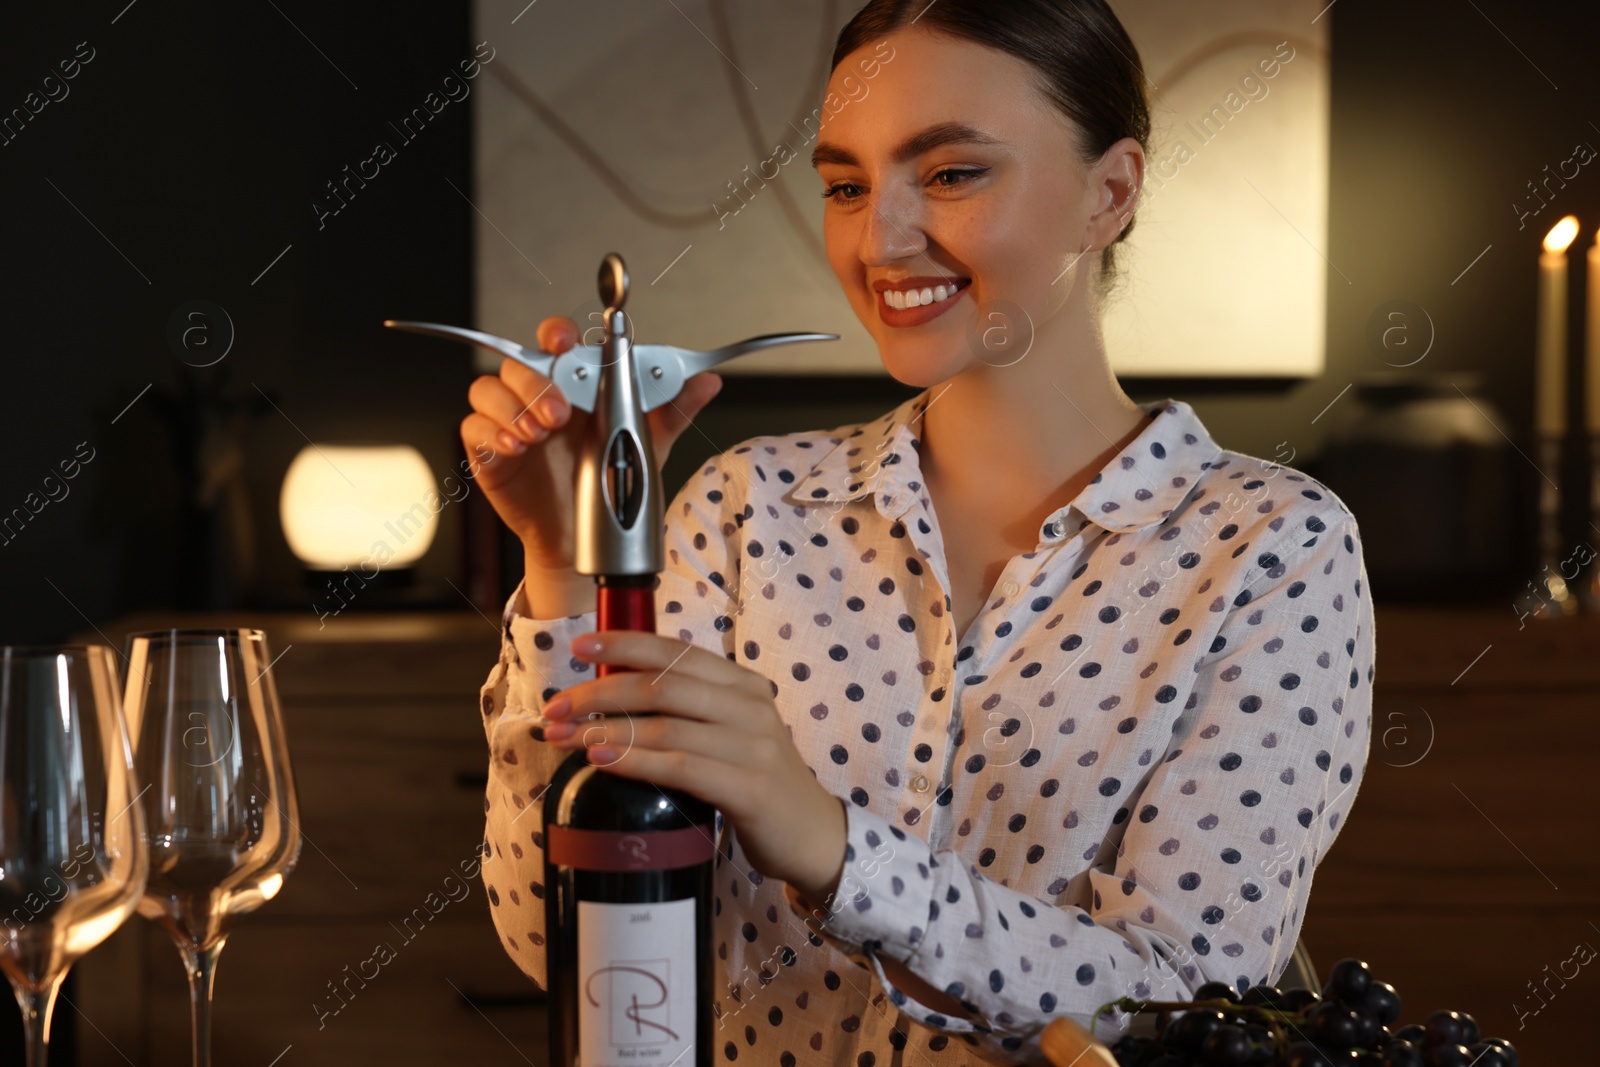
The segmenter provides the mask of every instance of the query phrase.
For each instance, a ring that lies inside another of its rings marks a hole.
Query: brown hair
[[[870,0],[839,33],[832,57],[832,68],[858,49],[912,23],[954,37],[991,47],[1025,61],[1037,72],[1042,93],[1081,130],[1078,149],[1086,165],[1099,159],[1111,145],[1129,136],[1148,149],[1151,125],[1145,79],[1137,50],[1105,0],[934,0]],[[1102,254],[1101,279],[1115,276],[1113,248],[1133,230],[1132,218]]]

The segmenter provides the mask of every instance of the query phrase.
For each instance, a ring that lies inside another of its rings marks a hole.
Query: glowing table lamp
[[[364,578],[374,578],[380,570],[408,568],[425,554],[437,531],[440,500],[431,469],[418,450],[408,445],[310,445],[299,452],[288,468],[280,493],[280,516],[286,539],[295,556],[312,572],[350,571]]]

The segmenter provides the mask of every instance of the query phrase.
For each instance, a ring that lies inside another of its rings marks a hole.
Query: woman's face
[[[1040,93],[1031,66],[997,50],[913,26],[851,54],[833,72],[813,158],[827,192],[823,228],[830,262],[859,319],[876,340],[886,370],[907,385],[929,387],[969,369],[1009,365],[1048,327],[1099,261],[1094,254],[1122,229],[1115,194],[1117,172],[1128,171],[1136,190],[1143,157],[1129,171],[1126,148],[1087,168],[1076,151],[1075,126]],[[933,289],[934,303],[913,307],[898,294]]]

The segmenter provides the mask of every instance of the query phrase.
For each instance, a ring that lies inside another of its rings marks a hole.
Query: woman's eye
[[[956,188],[986,173],[991,168],[946,168],[935,172],[929,182],[936,187],[949,189]],[[860,188],[852,183],[842,182],[831,186],[821,195],[825,199],[840,203],[848,203],[860,198]],[[851,193],[842,193],[850,189]]]
[[[990,168],[947,168],[934,173],[933,180],[935,184],[945,188],[953,188],[965,182],[976,178],[986,172]],[[952,177],[952,181],[947,182],[940,180],[947,177]]]

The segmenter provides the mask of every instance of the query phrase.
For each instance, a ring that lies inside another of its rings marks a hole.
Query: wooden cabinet
[[[498,654],[497,623],[478,615],[346,615],[320,629],[310,612],[302,616],[131,618],[102,628],[112,641],[128,630],[168,625],[255,624],[269,632],[296,771],[306,845],[280,897],[240,922],[221,959],[215,1013],[217,1061],[263,1067],[353,1063],[515,1065],[545,1062],[541,999],[497,944],[480,882],[463,898],[450,886],[481,840],[486,747],[475,694]],[[1473,1012],[1486,1033],[1513,1039],[1529,1064],[1588,1062],[1582,1027],[1600,979],[1588,967],[1563,982],[1558,973],[1578,942],[1600,943],[1600,839],[1591,810],[1600,749],[1600,619],[1583,617],[1520,628],[1512,609],[1380,607],[1372,753],[1351,821],[1316,874],[1303,939],[1322,973],[1343,955],[1364,957],[1402,992],[1405,1022],[1442,1007]],[[162,930],[137,919],[78,965],[83,1065],[186,1066],[188,1011],[179,957]],[[394,958],[372,975],[377,945],[389,945]]]
[[[1472,1012],[1485,1034],[1513,1040],[1527,1064],[1590,1063],[1589,1005],[1600,990],[1596,966],[1561,968],[1581,941],[1600,948],[1600,841],[1592,793],[1600,774],[1600,617],[1580,617],[1520,626],[1509,603],[1502,608],[1378,608],[1373,742],[1367,773],[1346,828],[1315,875],[1303,938],[1322,973],[1344,955],[1364,958],[1402,995],[1406,1023],[1441,1008]]]
[[[310,611],[300,614],[145,616],[116,621],[86,639],[121,641],[124,632],[170,626],[255,625],[268,632],[296,777],[303,835],[302,854],[278,898],[239,921],[221,957],[216,983],[214,1041],[216,1063],[290,1067],[355,1063],[517,1065],[545,1062],[543,997],[500,947],[480,879],[466,879],[482,841],[487,749],[476,692],[498,656],[498,623],[477,614],[352,614],[329,618],[322,629]],[[189,1006],[180,958],[164,929],[137,917],[76,967],[79,1062],[86,1067],[188,1067]]]

